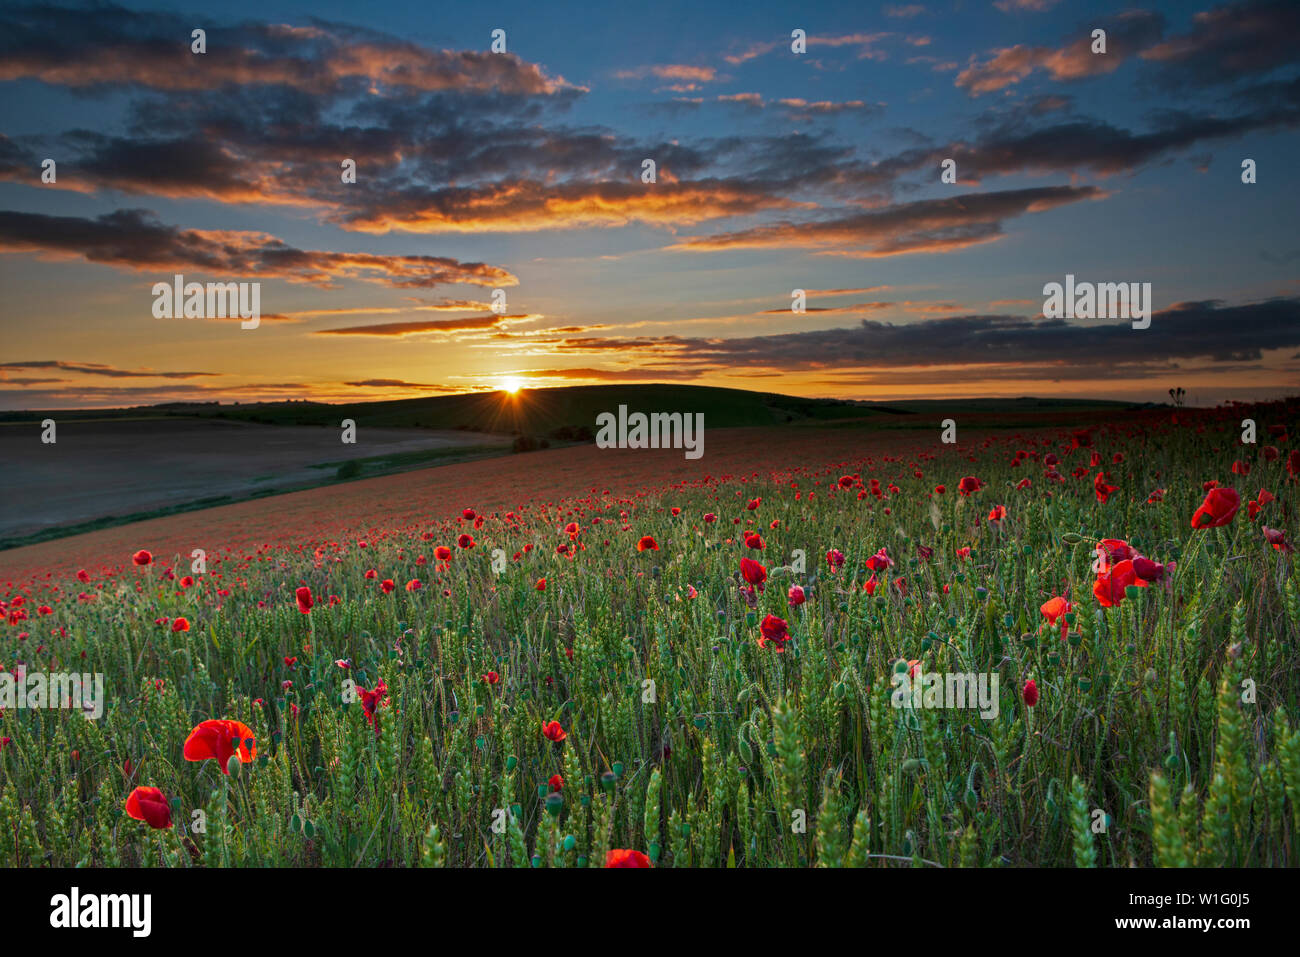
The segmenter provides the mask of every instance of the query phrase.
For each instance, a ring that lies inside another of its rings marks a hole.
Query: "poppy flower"
[[[1094,585],[1094,594],[1102,607],[1114,607],[1120,605],[1125,596],[1125,589],[1129,586],[1146,587],[1148,582],[1137,576],[1132,559],[1117,563],[1113,568],[1100,572]]]
[[[567,738],[567,734],[562,727],[557,721],[550,721],[545,724],[542,729],[544,736],[549,740],[553,742],[562,742]]]
[[[489,671],[482,675],[481,678],[487,685],[494,685],[500,683],[500,674],[494,671]]]
[[[961,479],[958,486],[958,490],[961,495],[967,496],[983,487],[983,483],[977,478],[973,476],[966,476]]]
[[[1194,514],[1191,523],[1193,530],[1227,525],[1240,508],[1240,496],[1234,489],[1227,487],[1220,487],[1209,490],[1204,501]]]
[[[171,628],[172,632],[188,632],[190,629],[190,625],[187,619],[183,617],[179,617],[173,620]]]
[[[387,685],[381,677],[374,689],[368,690],[358,686],[356,690],[361,699],[362,706],[368,721],[378,736],[379,730],[377,708],[384,703],[388,693]]]
[[[806,595],[804,589],[798,585],[793,585],[788,589],[787,599],[790,606],[796,607],[806,602]]]
[[[640,538],[637,544],[637,552],[643,552],[650,550],[659,550],[659,547],[653,536],[647,535]]]
[[[144,566],[153,563],[153,555],[147,550],[142,549],[133,554],[132,559],[133,563],[138,566]]]
[[[1002,505],[997,505],[988,514],[988,521],[992,523],[997,523],[1005,519],[1006,515],[1006,508]]]
[[[301,613],[308,614],[313,606],[313,599],[311,589],[305,585],[297,588],[295,594],[298,608]]]
[[[137,786],[126,799],[125,809],[128,816],[134,819],[146,822],[152,829],[167,829],[172,827],[170,805],[164,793],[156,787]]]
[[[1034,707],[1037,703],[1039,699],[1039,693],[1034,679],[1030,679],[1025,682],[1022,691],[1022,697],[1027,707]]]
[[[747,583],[758,587],[761,591],[767,578],[767,569],[760,563],[746,557],[741,557],[740,568],[742,576]]]
[[[559,774],[553,774],[548,780],[548,786],[552,792],[557,792],[561,791],[564,785],[564,778]]]
[[[462,549],[466,549],[474,547],[475,542],[472,536],[467,533],[463,533],[457,537],[457,545]]]
[[[775,645],[778,652],[784,651],[784,644],[791,639],[788,629],[788,623],[784,620],[773,615],[768,614],[760,625],[761,635],[758,640],[759,648],[765,648],[769,642]]]
[[[1165,574],[1167,566],[1143,556],[1136,556],[1132,561],[1135,574],[1144,582],[1158,582],[1162,580]]]
[[[941,484],[935,487],[934,492],[937,494],[942,495],[946,493],[946,487]]]
[[[833,571],[843,566],[846,560],[844,554],[837,549],[831,549],[826,554],[826,559],[830,568]]]
[[[650,868],[652,865],[647,855],[634,849],[610,849],[606,854],[605,868]]]
[[[222,773],[228,774],[227,765],[232,756],[237,755],[242,763],[251,763],[256,757],[256,747],[252,730],[242,723],[234,720],[212,719],[202,722],[192,730],[183,747],[183,757],[189,761],[216,760]]]
[[[893,566],[894,562],[887,554],[885,547],[881,547],[876,553],[866,560],[866,567],[874,572],[883,570]]]
[[[1040,612],[1050,625],[1055,625],[1059,619],[1061,623],[1061,638],[1065,640],[1068,630],[1068,624],[1063,617],[1072,610],[1073,606],[1066,598],[1058,596],[1050,599],[1040,606]]]
[[[1285,530],[1271,528],[1267,526],[1262,526],[1262,530],[1267,543],[1271,545],[1274,549],[1287,553],[1294,551],[1293,547],[1289,543],[1285,541]]]
[[[446,561],[450,560],[452,553],[450,549],[446,546],[437,546],[434,552],[436,560],[442,561]]]
[[[759,534],[747,530],[744,534],[744,540],[747,547],[758,550],[762,550],[765,546],[765,542]]]
[[[1118,490],[1118,486],[1110,484],[1110,480],[1109,473],[1103,471],[1098,472],[1094,480],[1094,489],[1097,500],[1102,504],[1106,503],[1111,495]]]
[[[716,522],[717,518],[716,513],[706,513],[703,517],[705,522],[711,524]]]
[[[422,583],[417,579],[412,579],[406,583],[405,588],[408,592],[413,592],[418,590],[422,587]]]
[[[1107,566],[1112,562],[1120,562],[1137,557],[1137,551],[1130,544],[1123,540],[1113,539],[1102,539],[1098,545],[1098,550],[1103,553],[1103,566]]]
[[[545,592],[547,585],[547,581],[545,577],[542,577],[537,580],[535,585],[535,589],[540,592]]]

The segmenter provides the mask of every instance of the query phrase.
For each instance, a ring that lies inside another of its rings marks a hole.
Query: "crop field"
[[[300,492],[341,502],[337,528],[230,524],[231,549],[210,526],[191,552],[179,527],[144,523],[37,546],[62,557],[44,569],[3,562],[0,635],[0,864],[25,867],[1005,867],[1294,866],[1300,863],[1300,584],[1296,568],[1299,404],[1109,417],[1093,426],[996,431],[944,445],[934,432],[867,437],[842,429],[781,443],[727,440],[696,463],[674,454],[567,448]],[[108,541],[121,549],[111,566],[89,560]],[[277,498],[232,507],[274,513]],[[419,495],[387,499],[400,482]],[[341,500],[370,497],[369,512]],[[88,676],[70,692],[65,675]]]

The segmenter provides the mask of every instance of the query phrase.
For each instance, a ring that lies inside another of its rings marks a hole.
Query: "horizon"
[[[1300,198],[1287,182],[1300,119],[1299,9],[1285,2],[1105,4],[1087,12],[1049,1],[753,7],[742,21],[714,8],[670,3],[651,21],[636,11],[498,4],[450,17],[401,3],[361,14],[345,3],[239,3],[208,16],[162,1],[99,5],[35,3],[0,10],[0,280],[4,285],[0,411],[95,410],[190,402],[363,402],[574,385],[676,383],[875,403],[1036,397],[1160,403],[1177,386],[1193,407],[1284,398],[1300,383],[1300,254],[1291,231]],[[160,318],[157,296],[180,275],[186,283],[248,283],[260,297],[256,328],[225,318]],[[1049,285],[1078,284],[1112,285],[1109,316],[1051,319]],[[1117,316],[1114,283],[1133,291]],[[1106,30],[1106,52],[1094,52],[1093,30]]]

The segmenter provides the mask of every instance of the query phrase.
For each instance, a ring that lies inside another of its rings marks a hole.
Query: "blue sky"
[[[8,6],[0,14],[0,328],[0,408],[130,405],[157,401],[391,398],[527,384],[669,381],[861,398],[1042,394],[1154,399],[1181,385],[1200,403],[1288,394],[1300,380],[1294,157],[1300,95],[1295,4],[963,3],[716,5],[481,4],[433,10],[428,4],[226,3],[219,14],[166,4]],[[1148,331],[1104,319],[1063,322],[1042,319],[1043,286],[1070,273],[1093,282],[1151,282],[1154,318]],[[261,281],[262,325],[253,331],[222,319],[156,319],[150,289],[179,271],[194,281]],[[955,156],[959,183],[940,183],[939,161]],[[358,183],[339,182],[341,158],[357,158]],[[188,50],[193,27],[209,31],[206,55]],[[807,313],[789,312],[794,288],[810,291]],[[57,159],[57,183],[40,182],[40,160]],[[658,183],[640,182],[641,159],[656,159]],[[506,55],[487,52],[495,28],[506,30]],[[505,316],[486,308],[496,288],[507,291]],[[1240,182],[1244,157],[1257,161],[1258,183]],[[1108,31],[1104,56],[1088,49],[1097,27]],[[807,53],[790,51],[793,29],[806,31]]]

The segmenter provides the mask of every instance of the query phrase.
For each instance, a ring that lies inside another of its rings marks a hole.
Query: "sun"
[[[501,390],[511,395],[516,395],[523,388],[523,383],[517,378],[510,377],[503,380],[500,386]]]

